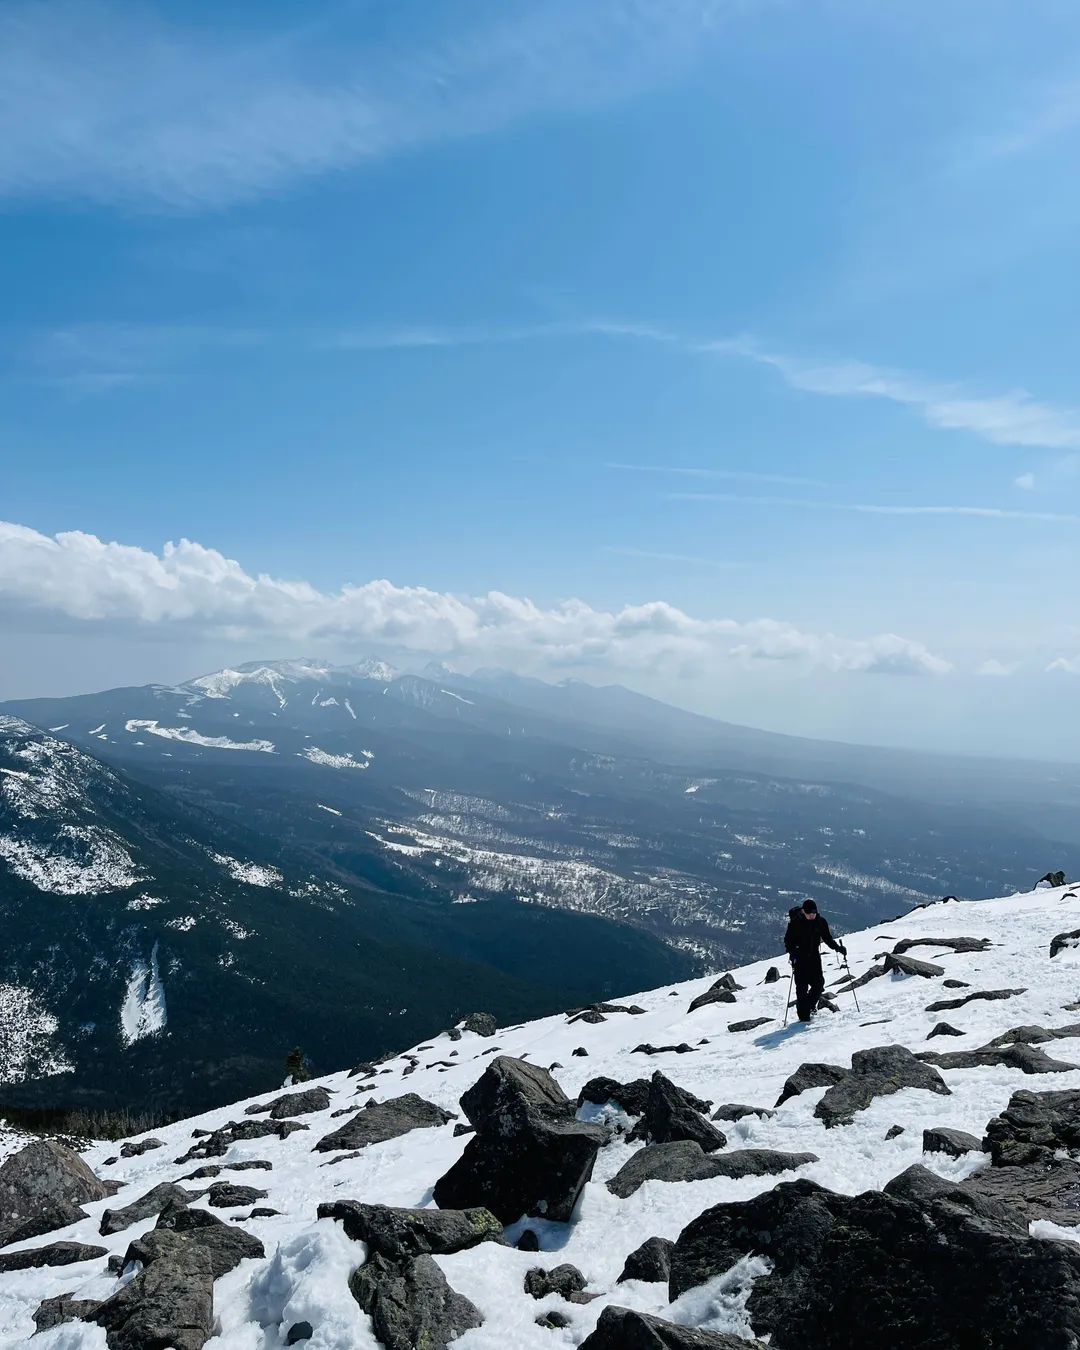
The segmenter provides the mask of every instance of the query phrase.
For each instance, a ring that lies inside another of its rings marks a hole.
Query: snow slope
[[[246,1261],[214,1286],[219,1332],[208,1344],[218,1350],[264,1350],[284,1344],[287,1328],[303,1319],[312,1323],[311,1350],[376,1350],[369,1322],[348,1293],[346,1278],[366,1253],[331,1221],[314,1218],[318,1203],[344,1198],[411,1206],[431,1204],[431,1188],[468,1142],[453,1136],[453,1126],[419,1130],[340,1162],[311,1150],[314,1143],[342,1123],[331,1111],[412,1091],[452,1111],[497,1050],[549,1067],[571,1097],[589,1079],[603,1074],[625,1082],[661,1069],[677,1083],[714,1102],[772,1107],[788,1075],[807,1060],[847,1065],[854,1050],[898,1043],[917,1051],[972,1049],[1014,1026],[1073,1024],[1078,1015],[1062,1011],[1080,995],[1080,948],[1069,947],[1050,960],[1051,937],[1080,926],[1080,893],[1062,887],[980,902],[944,902],[849,937],[847,946],[856,976],[903,937],[987,937],[995,945],[975,955],[919,946],[911,955],[944,966],[946,977],[884,976],[852,994],[839,995],[840,1013],[820,1012],[811,1024],[781,1026],[787,989],[786,962],[763,960],[733,972],[743,989],[735,1004],[713,1003],[688,1014],[690,1001],[710,986],[712,977],[631,996],[644,1015],[609,1014],[603,1024],[574,1023],[561,1015],[498,1031],[492,1039],[465,1032],[457,1043],[443,1035],[382,1065],[380,1075],[366,1082],[340,1073],[318,1080],[332,1092],[331,1110],[300,1117],[310,1128],[286,1138],[235,1143],[221,1163],[268,1158],[274,1170],[223,1174],[222,1178],[265,1188],[279,1216],[244,1222],[268,1249],[265,1261]],[[795,1175],[674,1183],[648,1181],[627,1200],[614,1198],[604,1185],[638,1146],[616,1140],[603,1149],[570,1226],[532,1219],[506,1230],[512,1242],[526,1225],[540,1236],[540,1254],[488,1244],[438,1260],[452,1285],[480,1308],[486,1323],[458,1339],[457,1350],[518,1350],[578,1346],[608,1302],[650,1311],[680,1323],[749,1334],[742,1310],[753,1277],[766,1269],[763,1261],[745,1261],[732,1272],[668,1305],[665,1284],[615,1283],[628,1253],[651,1235],[674,1238],[689,1221],[716,1202],[748,1197]],[[956,1181],[987,1164],[979,1152],[955,1159],[921,1153],[921,1129],[932,1124],[958,1128],[979,1136],[1016,1090],[1080,1089],[1080,1040],[1064,1039],[1050,1047],[1055,1058],[1079,1064],[1076,1070],[1035,1079],[1006,1067],[941,1070],[952,1096],[909,1089],[875,1101],[849,1125],[828,1130],[812,1114],[823,1088],[786,1101],[773,1118],[722,1124],[730,1149],[750,1146],[820,1155],[798,1173],[844,1194],[879,1188],[914,1161]],[[244,1119],[243,1108],[264,1095],[155,1132],[167,1147],[106,1165],[119,1146],[95,1144],[85,1157],[99,1175],[127,1183],[118,1199],[88,1206],[92,1218],[24,1247],[68,1236],[122,1253],[153,1218],[106,1239],[96,1236],[101,1209],[133,1201],[159,1182],[176,1180],[199,1164],[172,1161],[190,1147],[192,1131]],[[23,1346],[34,1328],[30,1316],[42,1298],[72,1289],[78,1297],[102,1297],[116,1287],[101,1259],[72,1267],[0,1276],[0,1350]],[[582,1306],[526,1296],[521,1285],[529,1267],[577,1264],[600,1297]],[[104,1347],[104,1331],[73,1322],[34,1339],[41,1350]],[[944,1014],[925,1011],[937,999],[1005,988],[1026,991],[1001,1001],[977,1001]],[[572,1319],[565,1330],[541,1329],[537,1314],[556,1305]],[[692,1045],[693,1053],[648,1055],[633,1050],[641,1043]],[[966,1034],[925,1043],[928,1032],[943,1016]],[[731,1033],[728,1023],[758,1017],[774,1020],[750,1033]],[[785,972],[781,983],[762,983],[771,963]],[[826,978],[831,984],[842,975],[826,952]],[[970,989],[944,989],[943,977],[964,980]],[[610,1107],[583,1107],[583,1117],[611,1113]],[[886,1142],[893,1124],[906,1132]]]

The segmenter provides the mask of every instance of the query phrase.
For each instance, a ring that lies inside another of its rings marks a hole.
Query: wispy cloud
[[[983,662],[976,670],[976,675],[984,677],[1008,677],[1015,673],[1018,668],[1018,663],[1004,663],[996,659],[991,658]]]
[[[242,24],[180,28],[126,3],[12,0],[0,12],[0,195],[78,197],[107,202],[188,209],[222,206],[422,144],[482,133],[528,115],[593,106],[630,96],[681,71],[711,41],[732,0],[511,0],[455,6],[452,19],[431,18],[421,42],[392,7],[386,21],[372,27],[367,6],[326,7],[296,31],[273,30],[271,17],[252,35],[242,36]]]
[[[646,465],[609,462],[603,466],[611,470],[652,474],[662,474],[713,479],[746,481],[791,486],[824,486],[821,480],[755,471],[658,465]]]
[[[469,597],[373,580],[327,593],[304,581],[285,581],[250,572],[216,550],[190,541],[166,545],[160,554],[75,531],[49,537],[24,526],[0,523],[0,609],[11,632],[22,622],[47,623],[66,632],[107,625],[111,631],[225,638],[235,641],[272,638],[339,648],[369,649],[372,644],[526,667],[672,671],[678,674],[718,672],[730,663],[785,662],[794,670],[907,674],[944,674],[951,665],[917,641],[888,633],[858,639],[808,632],[791,623],[768,619],[746,621],[692,616],[661,600],[603,610],[575,598],[547,607],[499,592]]]
[[[669,493],[670,500],[720,502],[826,512],[848,512],[877,515],[912,516],[965,517],[1063,523],[1080,523],[1080,515],[966,505],[903,505],[848,503],[777,497],[719,493]]]

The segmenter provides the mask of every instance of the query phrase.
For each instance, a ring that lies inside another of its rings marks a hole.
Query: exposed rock
[[[1062,950],[1080,945],[1080,928],[1058,934],[1051,940],[1049,958],[1053,959]]]
[[[206,1164],[183,1176],[180,1180],[198,1180],[217,1177],[223,1170],[248,1170],[252,1169],[267,1170],[272,1170],[272,1163],[264,1160],[249,1160],[232,1163],[218,1164]]]
[[[1014,1043],[998,1047],[988,1046],[969,1051],[945,1052],[921,1052],[918,1057],[920,1061],[944,1068],[955,1069],[991,1066],[1004,1066],[1017,1068],[1026,1074],[1057,1073],[1071,1071],[1079,1066],[1050,1058],[1042,1049],[1025,1043]]]
[[[952,1026],[946,1022],[939,1022],[934,1027],[927,1035],[927,1039],[943,1036],[964,1036],[966,1033]]]
[[[624,1013],[632,1015],[644,1015],[646,1010],[637,1005],[623,1005],[601,1002],[573,1009],[567,1010],[566,1016],[572,1021],[576,1020],[580,1015],[588,1011],[604,1015],[618,1013]]]
[[[549,1310],[548,1312],[538,1315],[535,1320],[536,1325],[548,1329],[561,1329],[567,1327],[571,1324],[571,1319],[557,1310]]]
[[[610,1304],[602,1312],[595,1329],[580,1345],[579,1350],[766,1350],[759,1341],[752,1342],[730,1334],[683,1327],[653,1316]]]
[[[545,1069],[503,1055],[492,1061],[482,1077],[461,1098],[461,1107],[477,1131],[459,1159],[435,1185],[433,1196],[439,1208],[462,1209],[486,1206],[504,1225],[528,1214],[568,1223],[581,1189],[590,1178],[597,1153],[609,1136],[602,1126],[576,1120],[574,1105]]]
[[[905,1128],[897,1124],[893,1124],[887,1131],[884,1137],[887,1142],[905,1133]]]
[[[1025,993],[1025,988],[985,991],[980,991],[955,999],[940,1000],[926,1007],[926,1012],[935,1012],[951,1010],[961,1007],[970,1002],[979,1000],[994,1001],[1003,1000]]]
[[[890,1095],[904,1088],[922,1089],[941,1095],[950,1095],[950,1090],[935,1070],[914,1056],[905,1046],[893,1045],[857,1051],[852,1056],[852,1069],[837,1083],[830,1087],[816,1107],[814,1114],[827,1128],[851,1123],[856,1113],[864,1109],[877,1097]]]
[[[125,1142],[120,1148],[120,1158],[128,1158],[141,1155],[149,1151],[164,1147],[164,1141],[154,1138],[149,1138],[144,1140]]]
[[[922,1143],[923,1151],[929,1153],[944,1153],[953,1158],[957,1158],[968,1152],[982,1150],[982,1144],[980,1140],[965,1132],[945,1127],[923,1129]]]
[[[987,938],[963,937],[925,937],[904,939],[897,943],[892,950],[893,956],[900,956],[913,948],[921,946],[946,947],[958,953],[975,953],[983,951],[992,946],[991,940]]]
[[[294,1132],[309,1129],[307,1124],[292,1121],[248,1120],[241,1122],[230,1122],[205,1136],[185,1154],[176,1160],[179,1165],[195,1159],[224,1156],[234,1142],[266,1137],[284,1139]]]
[[[258,1200],[267,1198],[268,1192],[253,1187],[233,1184],[227,1181],[213,1184],[209,1189],[207,1204],[215,1208],[233,1208],[252,1204]]]
[[[439,1127],[453,1119],[450,1114],[412,1092],[401,1097],[378,1103],[369,1100],[365,1109],[357,1113],[335,1131],[319,1140],[314,1147],[314,1151],[326,1152],[341,1149],[357,1149],[399,1137],[415,1129]]]
[[[245,1258],[261,1258],[266,1255],[262,1242],[239,1227],[226,1223],[206,1210],[175,1207],[163,1212],[159,1217],[156,1228],[129,1243],[123,1264],[137,1260],[148,1266],[177,1248],[177,1244],[198,1247],[207,1252],[214,1280],[231,1271]]]
[[[588,1024],[594,1024],[603,1023],[607,1020],[603,1014],[593,1009],[587,1009],[571,1018],[569,1024],[580,1022],[584,1022]]]
[[[371,1316],[376,1337],[387,1350],[443,1350],[466,1331],[482,1324],[481,1314],[470,1301],[451,1288],[432,1256],[423,1255],[402,1263],[395,1263],[376,1253],[350,1277],[349,1288],[363,1310]]]
[[[650,1043],[643,1043],[634,1047],[632,1053],[643,1053],[649,1055],[654,1055],[664,1053],[675,1053],[682,1054],[694,1052],[694,1048],[684,1042],[676,1045],[654,1046]]]
[[[572,1057],[588,1057],[588,1051],[583,1047],[577,1047],[572,1052]]]
[[[606,1183],[609,1191],[620,1198],[628,1198],[646,1181],[682,1182],[703,1180],[718,1176],[731,1177],[773,1175],[817,1161],[817,1155],[806,1153],[797,1154],[758,1149],[740,1149],[725,1153],[706,1154],[695,1140],[683,1140],[674,1142],[651,1145],[633,1154],[616,1174]]]
[[[995,1166],[977,1173],[960,1183],[960,1190],[1014,1210],[1025,1225],[1036,1219],[1047,1220],[1068,1228],[1075,1228],[1080,1222],[1080,1165],[1070,1159],[1054,1159],[1047,1163],[1038,1162],[1024,1166]]]
[[[465,1210],[402,1208],[346,1200],[319,1204],[317,1217],[340,1220],[348,1238],[366,1243],[371,1251],[398,1262],[424,1254],[445,1255],[473,1247],[484,1241],[502,1242],[502,1226],[491,1212],[481,1207]]]
[[[307,1321],[301,1321],[291,1325],[286,1334],[286,1345],[290,1346],[309,1339],[313,1336],[314,1330],[311,1323]]]
[[[76,1152],[57,1141],[43,1140],[29,1144],[8,1158],[0,1168],[0,1246],[51,1231],[86,1217],[81,1205],[105,1198],[110,1192]]]
[[[615,1101],[625,1113],[632,1116],[639,1116],[644,1112],[648,1099],[650,1083],[648,1079],[638,1079],[624,1085],[613,1079],[600,1077],[593,1079],[586,1083],[578,1094],[578,1106],[588,1103],[603,1105],[609,1101]]]
[[[777,967],[770,967],[767,971],[764,978],[763,983],[770,984],[779,981],[781,975]]]
[[[517,1250],[532,1252],[540,1251],[539,1242],[536,1231],[530,1228],[525,1228],[522,1232],[516,1245]]]
[[[775,1106],[778,1107],[791,1098],[805,1091],[820,1087],[829,1087],[842,1081],[850,1071],[839,1066],[822,1063],[803,1063],[786,1081]]]
[[[730,1003],[736,1003],[737,999],[734,990],[734,982],[728,983],[724,982],[727,977],[721,977],[706,991],[693,1000],[688,1009],[688,1013],[694,1011],[703,1006],[719,1002]]]
[[[943,987],[950,988],[966,988],[970,987],[969,983],[955,978],[950,978],[943,981]]]
[[[495,1035],[498,1029],[496,1019],[489,1013],[477,1012],[469,1015],[459,1024],[462,1030],[469,1031],[484,1037],[489,1037]]]
[[[37,1331],[41,1332],[68,1321],[88,1319],[100,1307],[100,1300],[77,1299],[71,1291],[45,1299],[40,1304],[33,1317]]]
[[[571,1264],[562,1264],[552,1268],[534,1267],[527,1272],[524,1282],[524,1291],[536,1300],[555,1294],[568,1301],[579,1302],[589,1301],[579,1297],[585,1289],[588,1281],[581,1271]]]
[[[885,953],[883,969],[885,973],[896,971],[904,975],[912,975],[927,978],[936,978],[945,974],[944,968],[936,964],[897,954]]]
[[[127,1206],[115,1209],[107,1209],[103,1212],[99,1226],[99,1234],[110,1235],[121,1231],[134,1223],[158,1214],[170,1204],[185,1206],[200,1193],[190,1192],[173,1183],[161,1183]]]
[[[833,1194],[805,1180],[782,1184],[750,1200],[712,1207],[684,1229],[673,1251],[669,1293],[672,1298],[728,1269],[751,1252],[771,1259],[773,1270],[755,1280],[746,1311],[756,1335],[770,1334],[774,1350],[890,1350],[902,1346],[952,1350],[1015,1350],[1035,1346],[1065,1350],[1080,1338],[1080,1253],[1074,1245],[1029,1238],[1026,1224],[1006,1207],[934,1178],[942,1190],[921,1199],[916,1185],[851,1197]]]
[[[712,1104],[707,1102],[701,1104],[701,1109],[689,1104],[688,1095],[663,1075],[660,1071],[655,1071],[651,1078],[644,1112],[630,1136],[631,1140],[641,1139],[651,1143],[668,1143],[683,1140],[695,1140],[706,1153],[724,1147],[727,1138],[700,1113]]]
[[[645,1282],[667,1282],[670,1275],[670,1262],[674,1244],[671,1240],[652,1236],[627,1256],[623,1269],[616,1283],[620,1283],[630,1280],[639,1280]]]
[[[882,1190],[885,1194],[922,1204],[938,1197],[955,1193],[957,1189],[956,1184],[939,1176],[921,1164],[913,1164],[888,1182]]]
[[[475,1133],[475,1127],[470,1125],[459,1122],[454,1125],[453,1132],[453,1137],[456,1138]]]
[[[842,982],[842,987],[838,988],[837,993],[847,993],[864,986],[872,981],[885,975],[887,968],[883,965],[872,967],[861,976],[856,979],[850,979],[845,975],[846,984]],[[884,959],[880,957],[876,959]]]
[[[213,1278],[209,1253],[198,1245],[177,1239],[153,1263],[96,1308],[89,1318],[105,1328],[110,1350],[157,1350],[168,1346],[173,1350],[200,1350],[213,1331]]]
[[[1070,1089],[1062,1091],[1038,1093],[1023,1090],[1013,1093],[1005,1110],[987,1124],[984,1145],[991,1153],[994,1165],[1021,1165],[1038,1162],[1049,1163],[1057,1149],[1073,1150],[1080,1148],[1080,1090]]]
[[[1044,882],[1051,888],[1060,888],[1066,886],[1066,873],[1062,870],[1047,872],[1036,884],[1036,888]]]
[[[727,1025],[728,1031],[734,1033],[750,1031],[776,1020],[773,1018],[761,1017],[758,1018],[735,1022]]]
[[[752,1115],[765,1119],[773,1117],[776,1113],[769,1108],[747,1106],[740,1104],[725,1104],[718,1107],[712,1114],[711,1120],[729,1121],[735,1122],[747,1116]]]
[[[60,1267],[95,1259],[108,1255],[107,1249],[72,1241],[59,1241],[42,1247],[0,1254],[0,1273],[40,1267]]]
[[[269,1114],[270,1119],[279,1120],[328,1109],[331,1103],[330,1095],[325,1087],[317,1086],[295,1093],[285,1094],[266,1104],[256,1104],[247,1108],[245,1115]]]
[[[1017,1043],[1037,1044],[1059,1039],[1067,1039],[1080,1037],[1080,1024],[1071,1024],[1062,1028],[1044,1028],[1033,1025],[1026,1025],[1010,1029],[991,1040],[987,1045],[994,1047]]]

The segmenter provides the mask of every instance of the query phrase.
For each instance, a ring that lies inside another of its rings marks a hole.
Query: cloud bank
[[[42,621],[69,631],[104,625],[129,632],[246,641],[261,638],[359,651],[378,646],[531,669],[586,667],[616,671],[666,670],[679,674],[700,674],[730,666],[786,665],[795,670],[918,675],[945,674],[951,665],[916,641],[888,633],[855,639],[807,632],[773,618],[750,621],[696,618],[661,600],[605,611],[573,598],[548,608],[494,590],[482,596],[463,596],[376,580],[326,593],[307,583],[251,574],[216,550],[191,541],[166,545],[160,554],[76,531],[47,536],[17,524],[0,523],[0,610],[10,625]]]

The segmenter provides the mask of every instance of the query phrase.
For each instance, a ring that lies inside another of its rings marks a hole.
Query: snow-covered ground
[[[1059,1027],[1079,1020],[1064,1008],[1080,997],[1080,949],[1068,947],[1051,961],[1048,948],[1053,935],[1080,927],[1080,894],[1064,887],[986,901],[935,904],[846,939],[856,976],[903,937],[988,937],[994,946],[972,955],[933,946],[917,947],[910,955],[945,967],[946,977],[883,976],[851,994],[839,995],[840,1012],[820,1012],[810,1025],[783,1025],[788,965],[778,957],[737,969],[737,1003],[713,1003],[688,1014],[690,1001],[709,987],[713,977],[626,996],[645,1010],[643,1015],[610,1014],[603,1024],[574,1023],[559,1015],[500,1031],[490,1039],[466,1031],[456,1043],[443,1034],[381,1066],[381,1075],[366,1082],[339,1072],[318,1080],[332,1092],[331,1109],[299,1118],[310,1127],[287,1138],[236,1143],[219,1163],[269,1159],[273,1171],[223,1172],[221,1178],[266,1189],[279,1216],[243,1222],[266,1245],[266,1260],[247,1260],[214,1285],[219,1332],[207,1345],[219,1350],[265,1350],[282,1345],[292,1323],[311,1322],[310,1350],[377,1350],[368,1319],[348,1293],[347,1276],[365,1257],[364,1245],[345,1238],[340,1225],[314,1217],[319,1202],[346,1199],[410,1206],[431,1204],[431,1188],[468,1143],[448,1126],[419,1130],[340,1162],[311,1148],[346,1119],[330,1119],[335,1109],[412,1092],[455,1112],[460,1094],[481,1075],[495,1049],[549,1067],[570,1097],[596,1075],[628,1081],[661,1069],[676,1083],[711,1101],[772,1108],[788,1075],[806,1060],[847,1065],[854,1050],[890,1044],[945,1051],[978,1048],[1012,1026]],[[749,1334],[742,1310],[750,1280],[766,1268],[755,1260],[668,1305],[665,1284],[616,1281],[628,1253],[652,1235],[675,1238],[688,1222],[716,1202],[748,1197],[794,1175],[672,1183],[648,1181],[628,1199],[617,1199],[603,1185],[639,1146],[617,1141],[603,1149],[570,1226],[533,1219],[507,1230],[512,1242],[526,1225],[540,1235],[540,1254],[488,1243],[438,1260],[452,1286],[476,1304],[486,1321],[456,1341],[457,1350],[525,1350],[579,1345],[608,1302],[639,1308],[685,1324]],[[979,1152],[956,1159],[921,1152],[923,1127],[952,1126],[978,1136],[1016,1090],[1080,1089],[1080,1070],[1032,1078],[1011,1067],[941,1070],[951,1096],[910,1089],[876,1100],[849,1125],[827,1130],[812,1114],[824,1088],[786,1101],[773,1118],[721,1123],[730,1150],[745,1147],[814,1152],[821,1158],[798,1173],[849,1195],[882,1185],[915,1161],[955,1181],[987,1164]],[[244,1119],[244,1107],[266,1094],[154,1132],[167,1146],[117,1163],[118,1144],[97,1144],[84,1155],[98,1175],[127,1183],[116,1199],[88,1205],[89,1219],[24,1247],[68,1237],[123,1253],[132,1239],[155,1224],[152,1218],[103,1239],[97,1232],[101,1210],[130,1203],[160,1182],[177,1180],[201,1164],[173,1162],[193,1144],[192,1131]],[[0,1350],[24,1346],[33,1331],[32,1313],[43,1298],[70,1290],[81,1298],[104,1297],[117,1286],[100,1259],[77,1266],[0,1275]],[[578,1266],[599,1298],[583,1306],[532,1298],[521,1288],[528,1268],[565,1262]],[[92,1324],[68,1323],[34,1339],[41,1350],[102,1350],[106,1333]],[[980,990],[1025,989],[1001,1001],[976,1001],[944,1014],[925,1011],[933,1001]],[[537,1327],[537,1314],[557,1305],[572,1321],[564,1330]],[[1050,1047],[1054,1058],[1080,1064],[1080,1040],[1063,1039]],[[635,1054],[645,1041],[654,1045],[690,1044],[693,1053]],[[966,1034],[926,1042],[927,1032],[943,1018]],[[759,1016],[773,1021],[748,1033],[730,1033],[727,1024]],[[826,979],[833,984],[843,974],[826,950]],[[769,965],[780,966],[782,981],[763,984]],[[970,989],[944,989],[943,977],[964,980]],[[905,1132],[885,1141],[893,1124]],[[585,1107],[582,1116],[612,1109]]]

